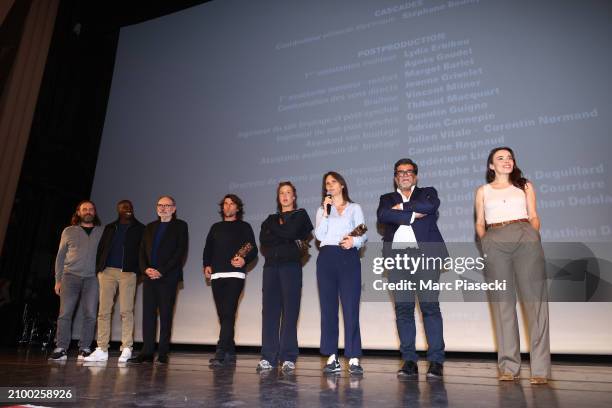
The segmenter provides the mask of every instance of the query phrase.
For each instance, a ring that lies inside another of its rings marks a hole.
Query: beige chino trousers
[[[122,272],[121,269],[108,267],[98,274],[100,291],[99,299],[97,345],[104,351],[108,351],[109,344],[111,333],[111,317],[116,294],[118,288],[119,294],[118,298],[122,325],[122,341],[121,350],[127,347],[132,348],[133,344],[134,322],[134,310],[135,296],[137,281],[136,273],[130,272]]]

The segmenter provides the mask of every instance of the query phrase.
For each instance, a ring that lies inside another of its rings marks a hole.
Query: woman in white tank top
[[[514,381],[520,377],[520,348],[518,322],[516,311],[516,293],[518,292],[529,328],[531,377],[531,384],[546,384],[550,375],[550,352],[547,284],[544,257],[539,235],[540,221],[537,214],[535,190],[532,183],[525,179],[516,164],[513,150],[507,147],[497,147],[490,152],[487,162],[486,184],[477,188],[475,200],[476,219],[475,230],[481,242],[486,259],[486,281],[506,281],[508,290],[503,293],[488,292],[497,340],[499,381]]]

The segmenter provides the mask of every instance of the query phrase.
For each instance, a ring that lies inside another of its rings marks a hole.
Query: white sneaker
[[[127,347],[123,348],[122,352],[118,360],[119,363],[123,363],[127,362],[127,360],[131,358],[132,354],[132,350],[130,347]]]
[[[281,370],[286,373],[289,373],[294,371],[295,369],[295,363],[291,361],[285,361],[282,365],[282,366]]]
[[[108,353],[107,351],[103,351],[100,347],[97,347],[94,352],[87,356],[83,358],[85,360],[83,361],[92,362],[100,362],[107,361],[108,359]]]
[[[268,360],[262,359],[258,364],[256,368],[257,372],[273,370],[273,367]]]

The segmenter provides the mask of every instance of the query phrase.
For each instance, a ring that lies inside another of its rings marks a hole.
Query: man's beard
[[[80,222],[86,223],[90,223],[93,222],[94,218],[94,215],[88,214],[87,214],[83,216],[79,216],[80,220]]]

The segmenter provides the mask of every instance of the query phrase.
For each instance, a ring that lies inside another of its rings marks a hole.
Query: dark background
[[[80,200],[89,198],[93,181],[112,77],[120,28],[175,12],[209,0],[133,1],[107,1],[61,0],[58,12],[27,148],[3,247],[0,257],[0,328],[0,345],[14,345],[22,338],[24,310],[28,310],[29,320],[36,319],[42,331],[57,318],[59,299],[53,292],[54,278],[54,261],[61,232],[69,223],[72,212]],[[0,30],[0,91],[4,88],[21,39],[24,24],[30,5],[30,0],[16,0]],[[101,220],[106,224],[112,220]]]

